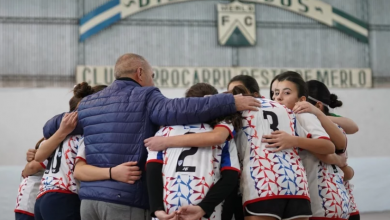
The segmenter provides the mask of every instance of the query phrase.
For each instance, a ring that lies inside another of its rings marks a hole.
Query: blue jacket
[[[229,94],[222,94],[205,98],[191,98],[169,99],[162,95],[157,87],[142,87],[136,82],[129,78],[121,78],[105,89],[97,93],[84,98],[78,108],[78,126],[71,134],[84,134],[84,141],[86,148],[86,160],[89,165],[100,167],[113,167],[128,161],[137,161],[140,168],[143,172],[148,154],[143,142],[145,138],[153,137],[160,125],[170,125],[191,124],[208,121],[215,118],[236,112],[233,95]],[[80,198],[122,204],[145,209],[149,207],[146,182],[146,175],[142,175],[141,179],[132,185],[125,183],[110,180],[89,182],[81,182],[81,187],[79,193]],[[44,127],[44,135],[47,139],[59,128],[63,113],[48,121]]]

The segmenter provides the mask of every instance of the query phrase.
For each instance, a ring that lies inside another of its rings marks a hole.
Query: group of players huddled
[[[227,93],[235,95],[252,96],[260,100],[261,106],[257,111],[243,111],[205,123],[170,126],[162,126],[155,136],[144,140],[148,153],[145,171],[150,208],[150,218],[163,220],[174,219],[233,219],[259,220],[288,219],[360,219],[352,193],[353,186],[349,182],[355,173],[347,163],[347,134],[357,133],[358,127],[352,120],[333,114],[331,110],[342,105],[336,95],[330,93],[327,87],[321,82],[314,80],[305,82],[297,72],[287,71],[275,77],[270,86],[270,100],[261,96],[259,86],[253,77],[239,74],[230,80]],[[22,173],[24,178],[20,185],[15,212],[17,220],[26,219],[51,219],[61,210],[80,210],[80,201],[78,197],[78,181],[103,180],[133,183],[138,180],[125,179],[122,174],[131,170],[131,164],[122,164],[120,169],[105,171],[106,176],[98,173],[85,172],[82,168],[90,165],[86,162],[85,147],[81,135],[68,136],[77,122],[77,109],[80,101],[85,97],[105,89],[106,85],[91,87],[85,82],[74,86],[74,95],[70,101],[70,114],[65,115],[58,131],[47,140],[41,139],[36,146],[37,151],[32,150],[28,151],[28,162]],[[185,97],[205,97],[218,94],[217,88],[205,83],[197,83],[187,90]],[[52,204],[60,199],[66,200],[66,205],[47,210],[48,204]],[[54,199],[39,200],[44,194],[55,194]],[[80,219],[70,216],[59,216],[55,219]],[[67,156],[70,150],[75,157]]]

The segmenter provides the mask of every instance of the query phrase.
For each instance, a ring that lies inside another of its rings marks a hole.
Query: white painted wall
[[[28,148],[32,148],[42,135],[42,128],[45,122],[54,115],[68,110],[68,101],[72,95],[71,88],[2,88],[0,91],[0,154],[2,158],[0,161],[0,165],[22,165],[24,162],[24,153]],[[360,131],[355,135],[349,136],[349,153],[350,157],[382,157],[386,156],[390,157],[390,116],[388,112],[390,108],[390,99],[386,97],[390,89],[341,89],[331,91],[339,96],[339,99],[343,101],[344,107],[337,109],[336,113],[349,117],[355,121],[360,127]],[[171,98],[184,96],[185,89],[166,89],[161,91],[167,96]],[[269,92],[265,90],[261,92],[267,97]]]
[[[388,112],[390,105],[390,100],[386,97],[390,89],[340,89],[331,91],[338,95],[345,105],[335,112],[352,119],[359,125],[360,130],[357,134],[349,136],[349,149],[350,163],[355,169],[356,174],[354,179],[356,199],[361,211],[373,211],[390,210],[389,200],[390,194],[386,187],[390,185],[390,173],[387,168],[390,161],[390,116]],[[0,95],[0,177],[1,213],[6,213],[7,219],[11,219],[21,170],[25,163],[25,153],[28,148],[33,148],[35,144],[42,136],[42,128],[45,122],[54,115],[68,110],[68,102],[71,96],[71,88],[0,88]],[[166,89],[161,92],[171,98],[184,96],[185,89]],[[262,94],[268,96],[269,90],[262,90]]]

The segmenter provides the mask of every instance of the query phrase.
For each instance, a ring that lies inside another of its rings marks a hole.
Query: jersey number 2
[[[184,161],[187,156],[195,155],[198,150],[198,147],[192,147],[188,150],[182,151],[178,159],[176,168],[176,172],[195,172],[196,168],[195,166],[184,166]],[[188,132],[185,134],[190,134],[194,132]]]

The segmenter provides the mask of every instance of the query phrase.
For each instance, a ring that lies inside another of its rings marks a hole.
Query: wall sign
[[[317,0],[241,0],[242,3],[252,3],[269,5],[294,12],[313,19],[328,26],[335,28],[363,42],[368,43],[368,24],[338,9],[333,7],[327,3]],[[105,28],[131,15],[148,9],[175,3],[194,1],[195,0],[112,0],[93,10],[80,19],[79,23],[80,23],[79,31],[80,35],[80,41],[84,41]],[[245,38],[247,40],[249,36],[256,37],[256,35],[250,35],[249,28]],[[239,30],[242,32],[248,29],[242,28]],[[242,4],[233,2],[232,4]],[[236,11],[234,9],[230,11]]]
[[[341,68],[343,69],[328,69],[320,68],[316,69],[294,68],[263,68],[241,67],[153,67],[155,75],[154,81],[156,86],[160,88],[187,88],[198,82],[206,82],[218,88],[225,89],[231,78],[237,75],[249,75],[255,78],[258,82],[261,88],[268,88],[272,79],[277,75],[288,70],[292,70],[300,73],[305,80],[318,80],[324,83],[330,88],[368,88],[372,87],[372,74],[371,69]],[[78,83],[85,81],[92,85],[104,84],[109,85],[115,80],[114,73],[114,68],[111,66],[77,66],[76,81]]]

